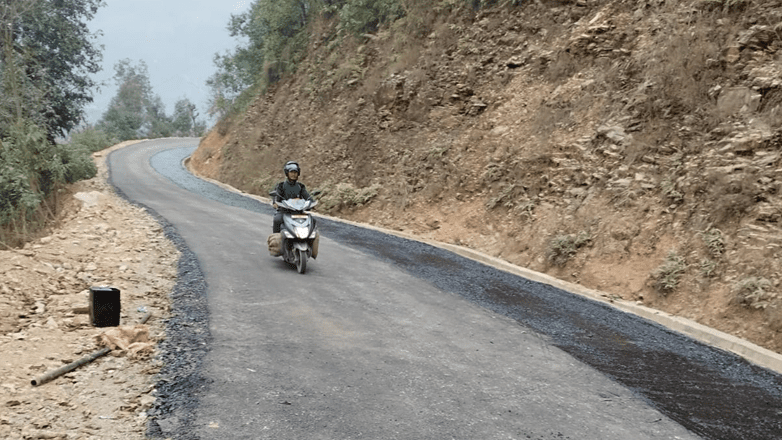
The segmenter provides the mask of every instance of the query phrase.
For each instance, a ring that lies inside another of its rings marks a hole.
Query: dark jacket
[[[278,194],[274,202],[278,202],[282,200],[298,198],[308,200],[312,199],[304,184],[297,181],[297,182],[292,183],[287,179],[277,184],[275,190]]]

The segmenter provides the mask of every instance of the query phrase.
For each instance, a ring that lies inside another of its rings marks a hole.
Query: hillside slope
[[[220,123],[202,142],[190,161],[198,172],[250,193],[265,195],[281,177],[284,161],[299,160],[307,187],[323,189],[321,212],[480,250],[522,266],[688,318],[781,353],[781,7],[779,2],[743,3],[724,9],[716,2],[606,1],[581,0],[484,9],[412,11],[406,19],[358,40],[341,35],[326,21],[315,23],[309,53],[297,73],[274,85],[239,117]]]

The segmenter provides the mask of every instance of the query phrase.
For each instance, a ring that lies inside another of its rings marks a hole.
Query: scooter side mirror
[[[323,193],[323,191],[319,189],[315,190],[311,193],[312,198],[318,196]]]

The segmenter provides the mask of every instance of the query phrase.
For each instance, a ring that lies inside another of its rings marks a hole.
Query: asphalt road
[[[151,412],[150,435],[155,437],[219,439],[759,439],[780,438],[781,376],[610,307],[505,273],[430,246],[328,220],[319,220],[322,233],[320,253],[303,276],[266,251],[266,236],[271,232],[272,208],[193,177],[180,164],[197,146],[198,139],[170,139],[140,143],[114,152],[109,157],[111,181],[122,195],[155,213],[185,255],[180,263],[180,281],[172,294],[174,314],[162,348],[167,365],[162,372],[158,405]],[[304,170],[303,182],[318,170]]]

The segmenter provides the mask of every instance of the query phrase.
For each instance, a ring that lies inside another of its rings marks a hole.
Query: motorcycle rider
[[[313,200],[303,183],[298,182],[301,170],[298,163],[294,161],[288,161],[284,166],[283,170],[286,176],[286,180],[279,182],[275,188],[277,195],[273,201],[273,207],[277,210],[273,220],[273,233],[279,233],[283,220],[283,211],[279,210],[277,202],[283,200],[299,198],[307,200]]]

